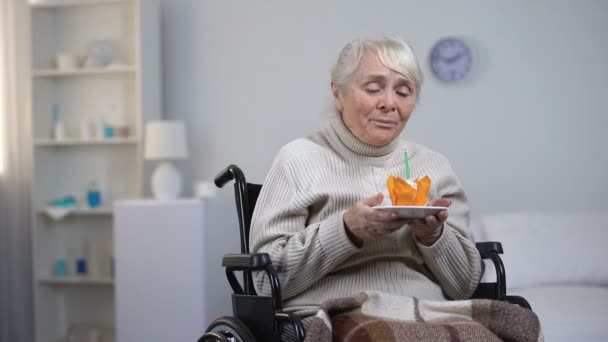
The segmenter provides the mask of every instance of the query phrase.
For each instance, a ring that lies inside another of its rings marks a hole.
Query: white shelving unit
[[[133,137],[130,138],[116,138],[100,140],[83,140],[75,138],[70,139],[70,138],[59,141],[51,139],[36,139],[34,143],[35,145],[40,147],[45,146],[76,146],[107,145],[130,144],[137,144],[140,139]]]
[[[82,285],[95,286],[95,285],[102,286],[111,286],[115,283],[113,278],[100,278],[102,277],[94,278],[89,278],[67,277],[63,277],[59,278],[55,277],[50,277],[48,278],[40,278],[39,281],[42,284],[60,286],[72,286],[70,285],[78,286]]]
[[[105,5],[110,4],[114,4],[127,3],[131,0],[57,0],[53,1],[45,0],[31,0],[30,3],[32,8],[53,8],[70,7],[79,6],[77,7],[86,6]]]
[[[55,77],[76,76],[99,75],[103,75],[127,73],[131,73],[137,70],[132,66],[115,66],[117,67],[105,68],[93,68],[83,69],[67,70],[45,69],[39,69],[33,71],[33,77]]]
[[[66,216],[91,216],[110,215],[110,217],[113,213],[113,208],[109,207],[105,207],[89,208],[84,207],[82,208],[75,208],[69,212]],[[45,214],[44,210],[40,210],[40,214]]]
[[[113,270],[113,201],[126,198],[141,198],[148,174],[143,166],[143,129],[146,121],[161,118],[160,20],[158,0],[30,0],[31,28],[31,112],[34,177],[32,184],[33,222],[35,333],[37,342],[66,341],[69,328],[75,324],[115,326],[115,300]],[[88,53],[89,42],[98,40],[109,41],[120,51],[120,58],[108,66],[86,67],[80,65],[71,69],[57,69],[54,62],[57,55],[66,53],[83,57]],[[91,136],[83,139],[79,133],[84,121],[88,125],[101,124],[112,126],[117,120],[127,125],[129,133],[121,137],[100,138],[95,135],[96,129],[91,127]],[[72,195],[79,203],[60,219],[53,219],[45,210],[50,201]],[[94,181],[101,191],[102,206],[90,209],[85,201],[87,186]],[[59,141],[52,138],[53,108],[57,108],[65,128],[65,137]],[[78,276],[76,269],[76,257],[87,259],[87,274]],[[57,274],[55,264],[60,259],[66,260],[68,276]],[[112,342],[115,332],[101,338],[105,342]]]

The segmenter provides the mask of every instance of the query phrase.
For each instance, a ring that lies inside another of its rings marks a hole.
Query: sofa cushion
[[[508,289],[533,287],[545,285],[566,284],[596,285],[603,286],[608,285],[608,267],[604,264],[608,256],[608,226],[605,213],[596,212],[579,212],[575,213],[519,213],[482,216],[480,219],[484,237],[489,241],[498,241],[502,243],[505,254],[501,256],[505,265]]]
[[[562,286],[564,287],[543,287],[515,290],[511,294],[525,297],[530,303],[533,310],[539,317],[543,334],[546,341],[608,341],[608,288],[602,287]]]

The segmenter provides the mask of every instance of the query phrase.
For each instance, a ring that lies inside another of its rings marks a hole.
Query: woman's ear
[[[332,83],[331,81],[331,86],[334,99],[336,107],[339,112],[343,112],[343,103],[342,94],[340,90],[333,81]]]

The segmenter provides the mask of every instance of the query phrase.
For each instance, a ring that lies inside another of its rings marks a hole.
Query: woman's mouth
[[[396,121],[388,120],[372,120],[378,127],[383,128],[392,128],[396,127],[398,123]]]

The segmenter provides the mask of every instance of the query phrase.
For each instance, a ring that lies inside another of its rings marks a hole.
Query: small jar
[[[115,136],[125,138],[129,136],[129,128],[126,124],[124,125],[118,125],[114,127],[115,131]]]
[[[104,138],[113,138],[115,135],[115,131],[113,126],[109,125],[105,125],[104,128]]]
[[[97,187],[95,182],[91,182],[91,183],[88,188],[87,193],[87,202],[90,208],[95,208],[100,206],[101,204],[101,194],[98,188]]]
[[[53,271],[53,275],[56,277],[60,277],[60,278],[69,276],[68,275],[68,271],[67,262],[65,259],[57,259],[54,266]]]
[[[124,115],[115,114],[113,122],[112,121],[115,132],[115,136],[118,137],[125,138],[129,136],[129,127],[127,123],[127,121]]]

